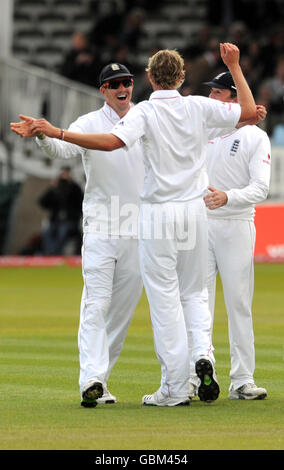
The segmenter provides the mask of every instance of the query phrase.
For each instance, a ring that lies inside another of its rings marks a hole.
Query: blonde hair
[[[180,54],[175,50],[170,50],[166,49],[159,51],[149,58],[148,65],[146,71],[150,74],[156,85],[160,86],[163,89],[175,89],[179,87],[183,82],[185,77],[184,64],[184,60]]]

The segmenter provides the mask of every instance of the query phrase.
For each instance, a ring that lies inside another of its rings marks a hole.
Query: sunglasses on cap
[[[118,89],[120,86],[121,83],[125,88],[127,88],[133,85],[133,79],[131,78],[125,78],[127,79],[123,79],[114,81],[107,82],[103,84],[103,87],[109,89]]]

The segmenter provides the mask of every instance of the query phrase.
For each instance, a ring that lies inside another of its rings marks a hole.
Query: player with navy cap
[[[254,251],[256,231],[254,223],[255,205],[264,201],[267,197],[269,189],[271,157],[271,148],[269,139],[266,133],[255,125],[245,125],[237,129],[233,129],[224,136],[210,140],[207,146],[207,166],[209,178],[209,194],[204,197],[208,212],[209,241],[208,276],[209,307],[211,312],[213,328],[216,281],[217,271],[220,274],[228,317],[229,336],[231,361],[229,399],[264,399],[267,395],[267,390],[254,384],[255,355],[252,311],[252,303],[254,283]],[[223,72],[205,84],[211,87],[209,97],[226,103],[234,103],[238,102],[235,84],[230,72]],[[192,373],[190,381],[190,396],[197,394],[198,382]],[[253,119],[249,124],[257,123]]]
[[[102,70],[99,76],[99,84],[100,88],[102,86],[111,80],[117,79],[120,78],[130,78],[132,81],[133,74],[131,74],[127,67],[122,64],[116,63],[112,63],[107,65],[102,69]]]
[[[95,407],[97,403],[115,403],[117,398],[108,391],[107,382],[112,369],[120,354],[129,325],[142,291],[142,282],[139,268],[137,223],[127,227],[123,224],[122,208],[131,205],[139,209],[139,194],[143,187],[144,171],[141,146],[138,141],[129,151],[117,149],[112,156],[109,152],[90,150],[70,143],[40,135],[36,140],[41,149],[51,158],[57,157],[65,159],[76,157],[82,158],[86,179],[83,206],[83,225],[82,270],[84,285],[82,296],[78,339],[80,366],[80,374],[79,381],[82,407]],[[80,117],[70,125],[69,130],[88,133],[93,132],[109,132],[120,119],[125,116],[132,106],[133,75],[124,64],[110,63],[103,68],[99,77],[99,89],[105,100],[103,107]],[[29,132],[27,137],[32,136]]]
[[[153,90],[150,99],[136,105],[107,133],[85,134],[67,131],[64,135],[65,140],[90,148],[109,150],[125,147],[129,151],[138,141],[142,142],[144,164],[146,172],[143,190],[141,194],[139,253],[141,272],[150,307],[156,354],[161,366],[161,385],[155,393],[143,396],[142,403],[149,406],[175,406],[188,404],[189,369],[188,332],[192,332],[194,358],[197,374],[201,382],[197,393],[201,401],[212,401],[218,399],[219,389],[213,363],[210,358],[211,342],[210,328],[211,324],[206,283],[207,265],[207,218],[203,197],[208,185],[208,181],[205,163],[206,147],[210,130],[217,128],[229,128],[256,115],[256,106],[239,64],[239,49],[234,45],[226,43],[220,45],[222,59],[232,73],[238,90],[239,104],[223,103],[200,96],[182,97],[177,90],[184,81],[184,61],[177,51],[160,50],[149,59],[147,71]],[[30,124],[34,132],[42,131],[55,138],[61,137],[62,131],[44,120],[40,119]],[[26,124],[12,124],[12,129],[24,137]],[[155,230],[157,221],[161,221],[158,228],[162,229],[157,236]]]
[[[232,76],[230,72],[223,72],[218,75],[209,82],[204,82],[203,84],[210,86],[211,88],[222,89],[227,89],[232,90],[236,92],[237,89],[234,83]]]

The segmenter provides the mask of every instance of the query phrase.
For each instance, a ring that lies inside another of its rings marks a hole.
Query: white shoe
[[[103,386],[101,382],[97,381],[89,381],[85,386],[82,391],[81,400],[81,406],[92,408],[96,406],[97,406],[97,399],[103,396]]]
[[[265,399],[267,396],[267,392],[265,388],[257,387],[257,385],[253,383],[248,383],[236,389],[234,389],[232,385],[230,386],[228,399],[237,399],[258,400]]]
[[[195,398],[198,394],[198,386],[194,383],[190,382],[189,385],[189,392],[188,397],[191,399]]]
[[[102,397],[97,399],[97,403],[102,404],[109,404],[116,403],[117,401],[116,397],[110,393],[106,385],[103,385],[103,393]]]
[[[189,405],[190,401],[188,397],[180,398],[182,397],[168,397],[163,394],[160,390],[159,390],[154,393],[155,394],[148,395],[144,395],[142,399],[142,403],[143,405],[152,406],[172,406]]]
[[[217,399],[220,391],[215,371],[214,366],[211,360],[208,356],[201,356],[199,360],[195,363],[196,373],[199,378],[201,382],[198,391],[198,395],[201,401],[211,402]]]

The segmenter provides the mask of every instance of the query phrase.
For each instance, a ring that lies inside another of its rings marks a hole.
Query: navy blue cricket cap
[[[133,77],[133,74],[131,74],[127,67],[121,64],[117,63],[112,63],[107,65],[102,69],[102,70],[99,77],[99,86],[101,87],[106,81],[118,78],[125,77]]]
[[[227,89],[236,91],[236,87],[233,80],[232,76],[230,72],[223,72],[218,75],[209,82],[204,82],[203,84],[207,85],[213,88],[223,89]]]

